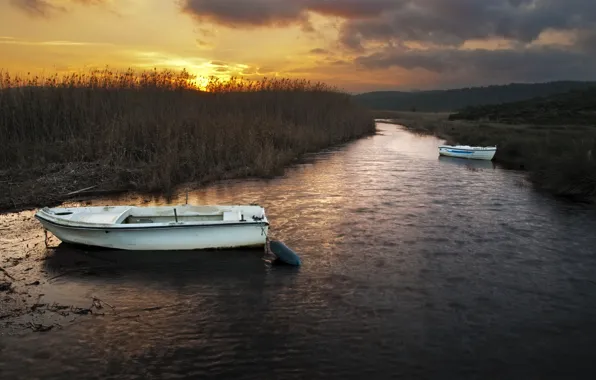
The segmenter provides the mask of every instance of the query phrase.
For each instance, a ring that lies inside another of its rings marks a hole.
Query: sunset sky
[[[217,75],[224,79],[234,74],[255,78],[276,76],[326,81],[352,92],[394,89],[402,90],[444,88],[516,82],[534,82],[565,79],[581,79],[596,80],[596,0],[0,0],[0,69],[22,73],[43,73],[77,71],[108,66],[112,68],[184,68],[199,76]]]

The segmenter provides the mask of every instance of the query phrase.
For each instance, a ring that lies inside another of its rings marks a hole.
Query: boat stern
[[[254,204],[250,204],[252,205],[246,207],[242,207],[241,214],[248,220],[254,222],[261,222],[268,227],[269,224],[264,207]]]

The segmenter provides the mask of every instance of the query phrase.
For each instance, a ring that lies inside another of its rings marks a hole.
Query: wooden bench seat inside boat
[[[157,213],[156,212],[148,214],[145,209],[134,209],[125,217],[120,219],[122,224],[164,223],[170,223],[175,221],[182,222],[196,222],[219,221],[226,221],[228,222],[239,221],[243,218],[241,212],[237,211],[225,211],[217,208],[205,206],[196,206],[192,207],[184,207],[180,208],[174,207],[162,210]],[[176,208],[176,214],[173,212]]]

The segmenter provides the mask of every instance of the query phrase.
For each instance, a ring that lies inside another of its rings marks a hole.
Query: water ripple
[[[49,297],[84,299],[96,295],[116,306],[120,314],[94,317],[44,335],[3,336],[0,342],[0,374],[6,379],[111,378],[215,378],[254,379],[270,378],[349,379],[401,377],[408,378],[575,378],[591,369],[596,338],[596,281],[592,280],[596,267],[596,216],[593,210],[557,201],[515,185],[521,174],[494,168],[492,164],[436,158],[439,139],[409,135],[396,126],[379,124],[382,134],[309,158],[310,162],[290,170],[281,178],[264,181],[226,181],[190,194],[191,203],[259,203],[265,206],[272,223],[272,237],[283,240],[303,256],[303,268],[268,267],[258,252],[221,252],[180,254],[92,252],[111,267],[92,278],[74,274],[57,280]],[[60,247],[44,264],[50,274],[88,256],[83,252]],[[128,198],[98,200],[97,204],[130,202]],[[163,204],[165,200],[155,199],[148,204]],[[171,203],[185,201],[183,193]]]

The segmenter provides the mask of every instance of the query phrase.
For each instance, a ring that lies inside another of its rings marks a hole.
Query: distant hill
[[[518,102],[512,102],[496,105],[489,105],[469,107],[457,113],[450,115],[449,120],[460,120],[489,121],[512,124],[528,124],[559,125],[564,124],[587,125],[596,125],[596,84],[589,88],[562,93]]]
[[[596,82],[559,81],[554,82],[531,84],[513,84],[443,90],[412,92],[386,91],[372,92],[354,95],[355,100],[368,108],[378,110],[415,111],[426,112],[457,111],[467,107],[473,106],[506,103],[526,100],[541,96],[546,96],[576,90],[585,89],[596,85]]]

